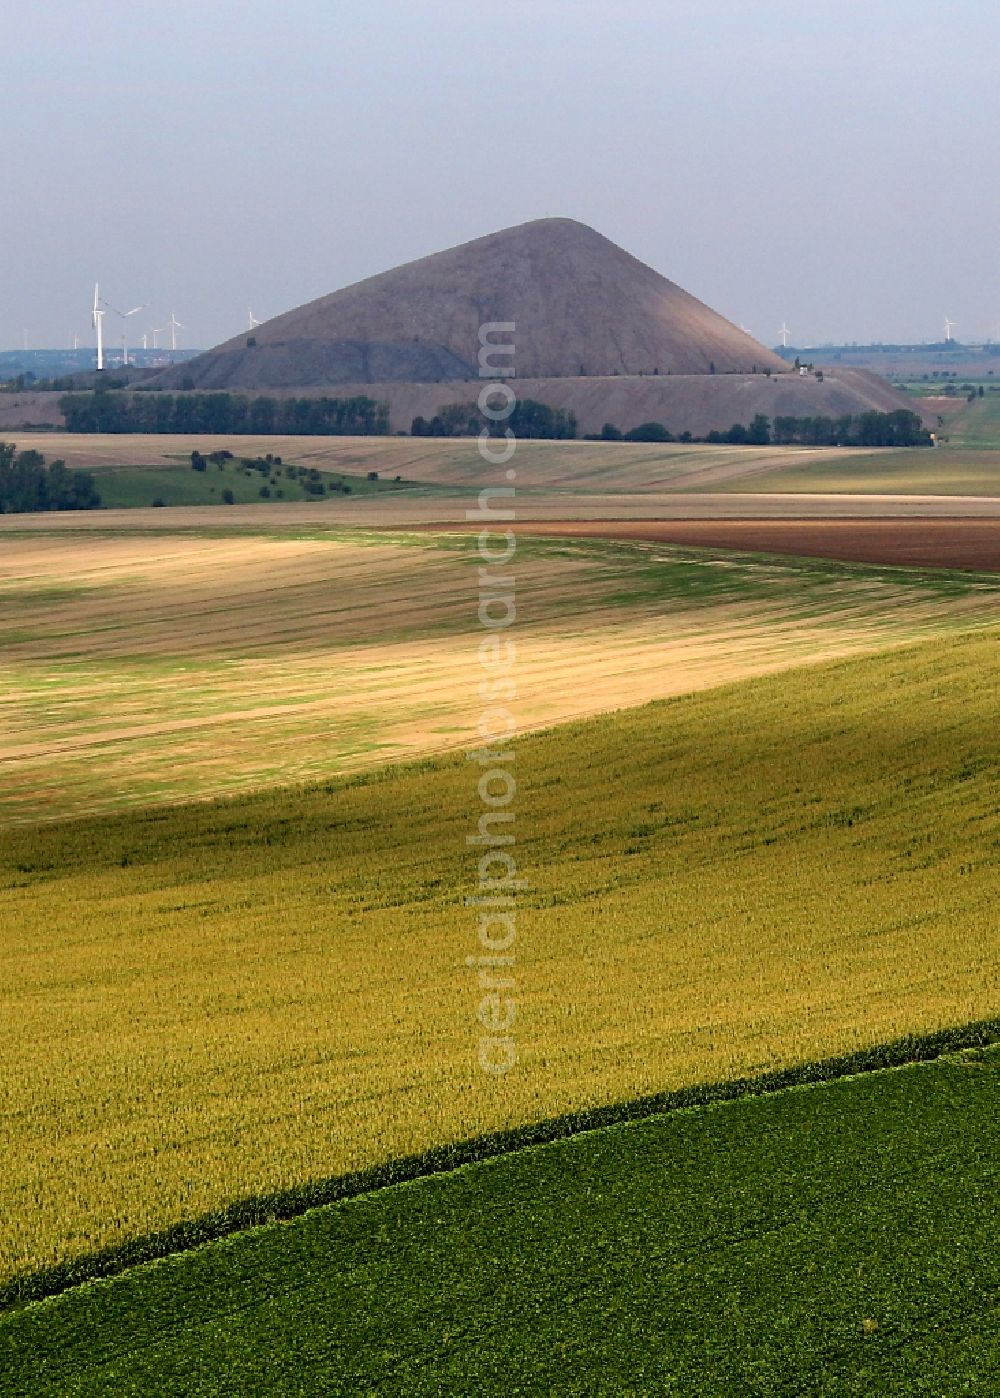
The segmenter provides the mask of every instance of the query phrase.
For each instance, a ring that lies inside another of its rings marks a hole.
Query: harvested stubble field
[[[304,781],[472,743],[477,705],[469,670],[479,639],[474,547],[468,536],[427,534],[195,535],[180,533],[63,536],[28,533],[6,539],[0,557],[1,817],[29,821]],[[821,659],[865,651],[988,622],[996,613],[1000,583],[984,576],[965,578],[692,552],[656,542],[524,538],[518,551],[518,715],[527,730]]]
[[[526,877],[517,966],[521,1071],[491,1080],[475,1064],[477,986],[463,961],[478,945],[465,900],[475,873],[465,842],[477,819],[476,772],[459,756],[300,793],[275,791],[239,801],[5,830],[0,837],[0,880],[4,892],[3,1153],[4,1279],[116,1244],[236,1199],[589,1104],[620,1101],[692,1081],[723,1080],[993,1014],[1000,984],[994,913],[1000,889],[999,743],[996,725],[997,634],[994,629],[752,680],[528,737],[518,746],[518,862]]]
[[[407,487],[362,497],[338,496],[314,502],[265,502],[222,507],[176,506],[169,510],[132,508],[28,515],[0,515],[0,539],[35,534],[78,536],[123,533],[141,537],[171,533],[248,535],[326,532],[339,529],[424,530],[466,525],[469,510],[477,505],[473,488]],[[517,497],[517,518],[523,523],[611,522],[688,520],[935,519],[1000,519],[1000,498],[895,495],[699,493],[694,492],[610,494],[527,492]]]

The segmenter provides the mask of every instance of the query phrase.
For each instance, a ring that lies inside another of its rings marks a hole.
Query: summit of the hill
[[[489,321],[515,322],[515,368],[519,377],[540,378],[765,372],[786,373],[790,367],[779,357],[671,281],[593,229],[571,218],[546,218],[517,225],[383,272],[289,311],[158,377],[157,386],[177,386],[184,378],[199,388],[284,388],[391,382],[434,382],[477,377],[480,326]]]

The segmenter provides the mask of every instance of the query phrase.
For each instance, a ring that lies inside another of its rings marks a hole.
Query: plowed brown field
[[[852,562],[1000,572],[1000,519],[924,519],[898,517],[889,519],[825,519],[598,521],[527,523],[515,526],[520,532],[551,537],[563,536],[656,541],[689,546],[827,558]]]

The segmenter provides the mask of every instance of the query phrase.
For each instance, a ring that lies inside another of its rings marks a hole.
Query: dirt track
[[[924,519],[908,518],[876,519],[843,518],[815,520],[756,520],[592,521],[515,525],[520,532],[541,535],[632,539],[668,542],[682,545],[819,557],[858,562],[998,572],[1000,568],[1000,519]]]

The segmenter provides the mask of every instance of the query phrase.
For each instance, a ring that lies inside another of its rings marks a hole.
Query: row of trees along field
[[[226,393],[133,393],[109,390],[64,395],[59,402],[69,431],[115,433],[206,433],[308,435],[386,435],[389,431],[389,405],[362,395],[346,398],[291,398],[251,397]],[[662,422],[649,421],[627,430],[606,422],[597,439],[642,442],[702,441],[732,444],[888,447],[929,446],[930,437],[917,414],[905,408],[886,413],[873,410],[858,415],[802,417],[757,415],[749,425],[735,424],[726,431],[712,430],[702,439],[686,431],[674,435]],[[503,423],[485,422],[486,429],[499,436],[509,429],[520,439],[576,439],[578,426],[574,413],[527,398],[518,401]],[[442,437],[478,436],[485,421],[474,403],[447,405],[429,419],[419,414],[411,422],[411,436]]]
[[[625,431],[612,423],[605,423],[599,434],[587,434],[586,440],[662,443],[700,441],[748,445],[833,445],[877,447],[929,446],[931,439],[916,413],[903,409],[887,413],[874,410],[838,418],[777,416],[774,421],[759,413],[748,427],[737,423],[725,431],[712,430],[703,438],[695,438],[688,430],[676,435],[659,421],[647,421]],[[508,428],[519,438],[573,439],[578,435],[575,414],[527,399],[519,401],[510,415],[502,424],[485,424],[495,435]],[[478,435],[485,423],[474,404],[444,406],[431,420],[417,415],[411,425],[411,436],[446,437]]]
[[[905,447],[930,446],[931,438],[917,413],[907,409],[898,409],[888,413],[874,410],[857,415],[845,415],[835,419],[822,416],[810,417],[776,416],[773,423],[764,415],[757,415],[748,428],[736,423],[727,432],[710,432],[706,438],[708,442],[759,445],[786,445],[884,447]]]
[[[80,470],[69,470],[61,459],[47,465],[43,455],[31,449],[18,452],[14,443],[0,442],[0,513],[19,513],[47,511],[94,509],[100,507],[101,501],[92,475]]]
[[[59,400],[68,431],[83,433],[220,433],[264,435],[386,435],[389,430],[389,406],[363,395],[346,398],[292,398],[250,397],[226,393],[134,393],[102,390],[66,395]]]
[[[551,407],[535,400],[525,398],[517,401],[510,414],[501,422],[489,423],[473,403],[447,405],[429,420],[418,414],[412,421],[410,432],[412,436],[447,437],[478,436],[485,426],[493,435],[502,436],[508,428],[516,437],[524,439],[574,439],[577,434],[577,419],[571,411]]]

